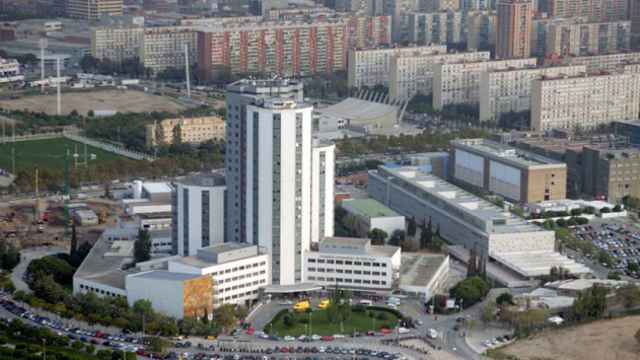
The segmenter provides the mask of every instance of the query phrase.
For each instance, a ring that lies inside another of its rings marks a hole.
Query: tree
[[[640,271],[640,265],[636,262],[629,262],[627,266],[627,269],[631,272],[636,272]]]
[[[151,337],[146,338],[146,341],[148,341],[148,350],[155,353],[163,353],[167,346],[169,345],[167,341],[160,337],[153,336]]]
[[[637,285],[632,284],[628,284],[621,287],[616,290],[616,296],[622,303],[625,308],[631,308],[636,306],[640,304],[640,290]]]
[[[570,318],[575,321],[578,322],[589,320],[595,320],[601,318],[606,309],[606,296],[608,291],[605,287],[594,285],[593,287],[579,294],[571,308],[569,314]]]
[[[513,299],[513,295],[510,293],[505,292],[505,293],[500,294],[496,299],[496,304],[501,306],[508,305],[512,305],[514,304]]]
[[[386,239],[387,239],[388,235],[385,231],[378,228],[375,228],[370,231],[369,230],[368,236],[371,240],[372,244],[377,245],[384,245]]]
[[[473,276],[462,281],[455,285],[451,290],[451,295],[455,298],[462,301],[465,308],[481,300],[485,296],[487,295],[490,289],[490,285],[484,280],[478,276]]]
[[[482,312],[481,318],[484,323],[488,323],[494,320],[496,312],[496,304],[492,302],[486,302],[486,304],[483,309]]]
[[[412,217],[408,219],[407,234],[410,238],[411,237],[415,236],[417,229],[417,227],[416,222],[414,217]]]
[[[152,248],[151,239],[148,230],[144,229],[144,230],[141,229],[138,234],[138,237],[134,245],[134,257],[136,262],[141,262],[148,261],[151,257],[150,252],[151,254],[151,246]]]
[[[77,249],[77,236],[76,225],[75,221],[71,221],[71,237],[70,252],[70,256],[73,257]]]
[[[389,244],[395,246],[401,246],[404,241],[405,237],[405,232],[402,230],[396,229],[392,234],[389,240]]]

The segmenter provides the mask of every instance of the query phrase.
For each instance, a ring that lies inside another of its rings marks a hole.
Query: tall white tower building
[[[272,283],[276,285],[292,285],[302,281],[302,254],[310,248],[311,230],[312,110],[312,106],[277,97],[246,107],[247,130],[246,173],[246,236],[268,250],[272,257]]]
[[[323,240],[326,237],[332,237],[334,234],[334,183],[335,161],[335,144],[314,140],[312,151],[312,187],[311,210],[311,240],[313,244]]]

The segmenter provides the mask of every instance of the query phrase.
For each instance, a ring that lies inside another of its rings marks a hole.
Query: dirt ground
[[[633,336],[640,327],[640,316],[631,316],[612,320],[605,320],[557,331],[552,331],[536,336],[531,339],[517,342],[502,349],[503,353],[514,355],[519,359],[526,360],[558,359],[569,360],[625,360],[640,359],[640,346]]]
[[[132,90],[106,90],[102,91],[81,92],[69,93],[63,93],[62,98],[62,110],[63,114],[68,114],[74,109],[80,113],[86,115],[89,110],[113,110],[119,112],[136,112],[163,111],[176,112],[186,108],[170,98]],[[50,114],[55,114],[57,107],[55,92],[53,92],[48,95],[27,96],[19,99],[11,100],[0,100],[0,108],[15,109],[20,110],[27,109],[37,112],[44,112]]]

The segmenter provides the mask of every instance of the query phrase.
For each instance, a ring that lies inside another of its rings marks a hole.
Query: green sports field
[[[32,169],[36,167],[43,169],[63,169],[66,150],[68,148],[72,156],[75,151],[79,154],[78,161],[81,162],[84,160],[84,145],[65,138],[58,138],[54,139],[22,141],[12,143],[0,144],[0,168],[11,171],[12,163],[12,148],[15,148],[15,153],[16,171],[23,169]],[[87,151],[90,159],[92,154],[96,154],[95,160],[90,160],[89,164],[95,164],[120,158],[122,156],[89,146],[87,146]],[[73,167],[74,159],[70,155],[70,167]]]

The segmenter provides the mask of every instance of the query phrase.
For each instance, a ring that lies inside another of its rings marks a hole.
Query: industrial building
[[[223,243],[225,239],[225,217],[226,189],[224,176],[217,174],[208,174],[195,176],[177,182],[173,200],[172,233],[173,253],[183,256],[195,255],[199,249],[215,244]]]
[[[374,229],[379,229],[385,231],[390,236],[397,230],[405,231],[405,218],[374,199],[353,199],[351,200],[346,200],[341,203],[341,207],[350,215],[355,217],[358,221],[356,230],[360,237],[367,237],[369,232]]]
[[[381,167],[369,172],[368,194],[404,216],[431,222],[433,227],[437,229],[443,238],[454,245],[459,245],[468,251],[473,249],[499,264],[504,270],[526,279],[548,274],[552,266],[562,266],[577,274],[589,272],[587,268],[555,252],[555,233],[528,223],[523,219],[457,187],[439,178],[424,172],[418,167]]]
[[[318,251],[308,250],[304,253],[305,282],[313,283],[328,287],[337,285],[343,288],[351,289],[356,291],[361,290],[391,290],[399,278],[401,263],[401,248],[393,246],[378,246],[372,245],[370,239],[358,238],[327,237],[319,243]]]
[[[205,116],[203,117],[166,119],[156,123],[145,125],[145,138],[147,147],[153,147],[159,145],[169,145],[177,143],[186,144],[197,144],[209,141],[222,142],[225,138],[225,122],[220,116]]]
[[[605,125],[617,120],[637,120],[640,113],[640,73],[604,73],[585,76],[562,77],[533,80],[531,95],[531,128],[536,131],[545,131],[553,129],[565,129],[573,131],[577,128],[584,129],[593,129],[600,125]]]
[[[567,193],[574,197],[586,195],[596,198],[606,198],[609,202],[616,203],[620,202],[625,195],[640,197],[639,181],[640,167],[639,157],[640,151],[635,148],[629,146],[626,139],[612,139],[607,135],[601,139],[573,140],[548,138],[536,139],[522,139],[515,142],[514,146],[565,162],[568,170],[567,187]]]
[[[457,183],[499,195],[511,201],[522,203],[529,203],[566,198],[566,179],[567,169],[564,163],[532,153],[484,139],[466,139],[451,141],[451,178]]]

